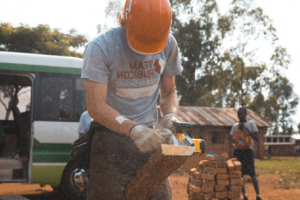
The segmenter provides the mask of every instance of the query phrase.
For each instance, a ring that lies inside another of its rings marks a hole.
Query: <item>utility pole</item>
[[[244,101],[244,92],[243,88],[244,76],[244,63],[242,59],[241,62],[241,69],[242,67],[241,72],[241,104],[243,108],[245,106]]]

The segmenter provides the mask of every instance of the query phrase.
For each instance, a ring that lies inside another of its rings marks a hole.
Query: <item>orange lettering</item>
[[[131,71],[130,74],[132,74],[132,78],[131,76],[130,79],[134,79],[134,72]]]
[[[148,61],[150,68],[152,68],[152,64],[151,66],[152,61]]]
[[[124,73],[124,77],[125,79],[129,79],[129,72],[127,71],[125,72]]]
[[[137,70],[137,62],[136,64],[135,62],[133,66],[130,62],[130,70]]]
[[[143,72],[142,71],[138,71],[138,78],[143,78]]]
[[[123,71],[118,71],[117,74],[117,78],[120,79],[120,78],[123,79]]]
[[[144,64],[144,69],[148,69],[148,61],[145,61]]]
[[[152,77],[153,75],[153,69],[151,69],[149,70],[149,74],[148,78]]]
[[[143,69],[143,65],[142,62],[139,62],[138,70]]]

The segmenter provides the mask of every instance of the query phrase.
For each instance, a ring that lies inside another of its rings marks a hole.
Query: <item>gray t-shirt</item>
[[[258,132],[258,129],[256,125],[253,121],[246,121],[248,122],[244,122],[244,127],[245,127],[250,131],[253,133]],[[239,125],[239,123],[235,123],[232,128],[230,134],[232,136],[234,136],[235,132]],[[250,149],[254,150],[253,149],[253,140],[251,136],[251,144]]]
[[[106,103],[125,117],[140,124],[149,125],[157,124],[158,117],[157,116],[156,102],[160,91],[160,82],[161,76],[173,76],[182,72],[182,66],[181,66],[177,43],[174,37],[170,34],[165,47],[163,51],[157,55],[149,56],[140,55],[132,51],[128,45],[125,34],[121,27],[118,27],[110,29],[94,38],[86,47],[83,57],[83,68],[81,77],[86,78],[95,82],[103,83],[107,84],[107,96]]]

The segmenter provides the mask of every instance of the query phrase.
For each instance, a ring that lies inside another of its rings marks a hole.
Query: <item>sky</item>
[[[104,11],[107,4],[108,0],[52,0],[51,1],[47,0],[0,0],[0,22],[8,22],[16,26],[22,23],[31,26],[36,26],[39,24],[47,24],[52,28],[60,28],[64,33],[73,28],[74,28],[79,32],[77,33],[86,35],[89,40],[93,38],[97,33],[97,25],[105,22],[105,15]],[[294,85],[294,90],[300,97],[300,76],[299,78],[300,66],[300,27],[298,21],[300,18],[300,11],[299,13],[300,4],[300,0],[288,0],[284,1],[280,0],[258,0],[257,4],[263,9],[264,13],[274,20],[273,24],[277,31],[280,45],[287,49],[288,53],[291,55],[292,61],[286,74],[289,79]],[[231,0],[217,0],[220,7],[221,12],[224,13],[228,10],[228,6]],[[300,122],[300,104],[299,106],[297,115],[293,117],[296,122]],[[264,57],[263,53],[260,57]],[[269,59],[266,57],[261,59]],[[120,1],[125,2],[125,0]]]

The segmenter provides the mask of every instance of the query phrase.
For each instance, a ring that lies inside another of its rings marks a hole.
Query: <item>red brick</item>
[[[212,193],[208,193],[204,194],[204,200],[212,200],[210,199],[215,198],[215,194],[213,191]]]
[[[219,174],[227,174],[227,168],[216,168],[216,173]]]
[[[218,166],[218,162],[216,161],[209,161],[205,162],[203,164],[202,163],[203,167],[208,167],[217,168]]]
[[[235,198],[240,198],[240,195],[242,195],[238,192],[228,192],[228,198],[232,199]]]
[[[211,174],[201,174],[201,179],[204,180],[213,180],[211,181],[215,180],[215,175]]]
[[[194,173],[192,177],[196,178],[197,179],[201,179],[201,173],[197,171],[195,172]]]
[[[232,158],[229,160],[233,161],[237,161],[237,158]]]
[[[224,156],[226,159],[227,161],[229,159],[229,155],[226,153],[222,153],[221,156]]]
[[[215,187],[215,191],[218,192],[223,192],[228,190],[228,186],[222,185],[216,185]]]
[[[226,161],[227,160],[225,156],[220,155],[215,157],[216,161]]]
[[[217,174],[216,176],[217,180],[225,180],[229,178],[229,175],[227,174]]]
[[[206,154],[205,156],[205,160],[212,161],[216,160],[215,159],[215,155],[210,155]]]
[[[217,185],[221,185],[225,186],[229,185],[229,180],[228,179],[226,180],[217,180]]]
[[[205,160],[201,160],[199,163],[199,168],[202,169],[204,167],[203,164],[209,161]]]
[[[201,191],[201,187],[198,187],[192,184],[190,184],[189,187],[189,191],[190,195],[192,193],[200,193]]]
[[[202,185],[202,180],[200,179],[194,178],[196,177],[191,177],[191,183],[196,186],[199,187],[203,186]]]
[[[213,179],[213,181],[209,180],[203,180],[202,185],[204,187],[212,187],[216,185],[216,183]]]
[[[226,192],[216,192],[215,194],[217,199],[218,198],[227,198],[228,196],[227,190]]]
[[[237,161],[233,161],[233,163],[235,166],[235,170],[241,170],[242,168],[241,162]]]
[[[218,163],[218,167],[221,168],[227,168],[228,164],[227,166],[227,161],[217,161]]]
[[[233,192],[240,192],[241,194],[242,190],[242,186],[236,186],[232,185],[231,187],[230,185],[230,191]]]
[[[235,168],[235,167],[232,161],[231,160],[227,160],[227,162],[228,168],[227,166],[228,170],[234,170]]]
[[[204,198],[204,197],[203,193],[191,193],[193,194],[189,194],[189,200],[203,200]]]
[[[214,192],[214,187],[202,187],[202,193],[209,193]]]
[[[202,173],[211,174],[215,175],[216,173],[216,168],[209,167],[205,167],[202,169]]]
[[[244,182],[243,178],[239,178],[241,179],[230,179],[230,185],[238,185],[242,186],[244,183]]]
[[[230,179],[238,179],[242,178],[242,174],[241,171],[236,171],[236,173],[230,173],[229,176]]]

